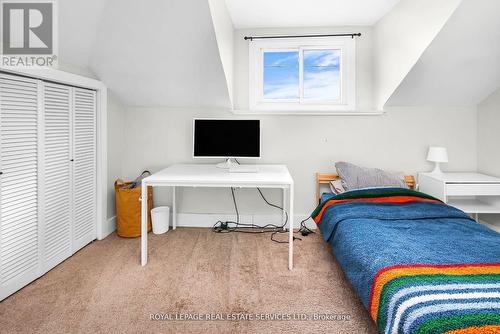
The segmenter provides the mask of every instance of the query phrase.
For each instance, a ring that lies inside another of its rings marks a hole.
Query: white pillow
[[[329,185],[332,192],[332,193],[336,194],[340,194],[345,192],[345,190],[342,184],[342,180],[341,179],[337,179],[339,180],[330,181]]]

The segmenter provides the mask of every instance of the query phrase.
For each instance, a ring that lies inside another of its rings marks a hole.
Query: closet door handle
[[[0,175],[3,175],[3,173],[4,172],[0,171]]]
[[[74,159],[70,159],[70,162],[74,162]]]

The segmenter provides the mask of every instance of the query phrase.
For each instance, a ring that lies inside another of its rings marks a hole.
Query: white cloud
[[[292,61],[296,61],[298,67],[298,57],[297,52],[286,57],[275,60],[272,64],[268,65],[269,66],[279,66],[285,63]]]
[[[281,83],[283,84],[266,85],[266,90],[264,94],[264,99],[294,99],[298,98],[298,85],[290,83]]]
[[[323,72],[306,73],[304,77],[304,98],[309,99],[333,100],[340,99],[340,75],[338,71],[321,71]]]
[[[305,50],[304,53],[304,62],[313,62],[315,66],[340,66],[340,52],[337,50]]]

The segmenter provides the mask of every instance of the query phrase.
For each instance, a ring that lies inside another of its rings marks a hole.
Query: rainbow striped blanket
[[[331,246],[335,256],[381,333],[500,333],[500,234],[493,231],[469,218],[465,213],[423,193],[399,188],[380,188],[347,192],[324,200],[312,214],[321,231],[323,237]]]

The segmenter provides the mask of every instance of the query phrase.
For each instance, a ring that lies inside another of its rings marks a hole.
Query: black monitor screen
[[[226,158],[235,157],[260,157],[260,120],[233,120],[211,119],[194,119],[194,157],[222,157]]]

